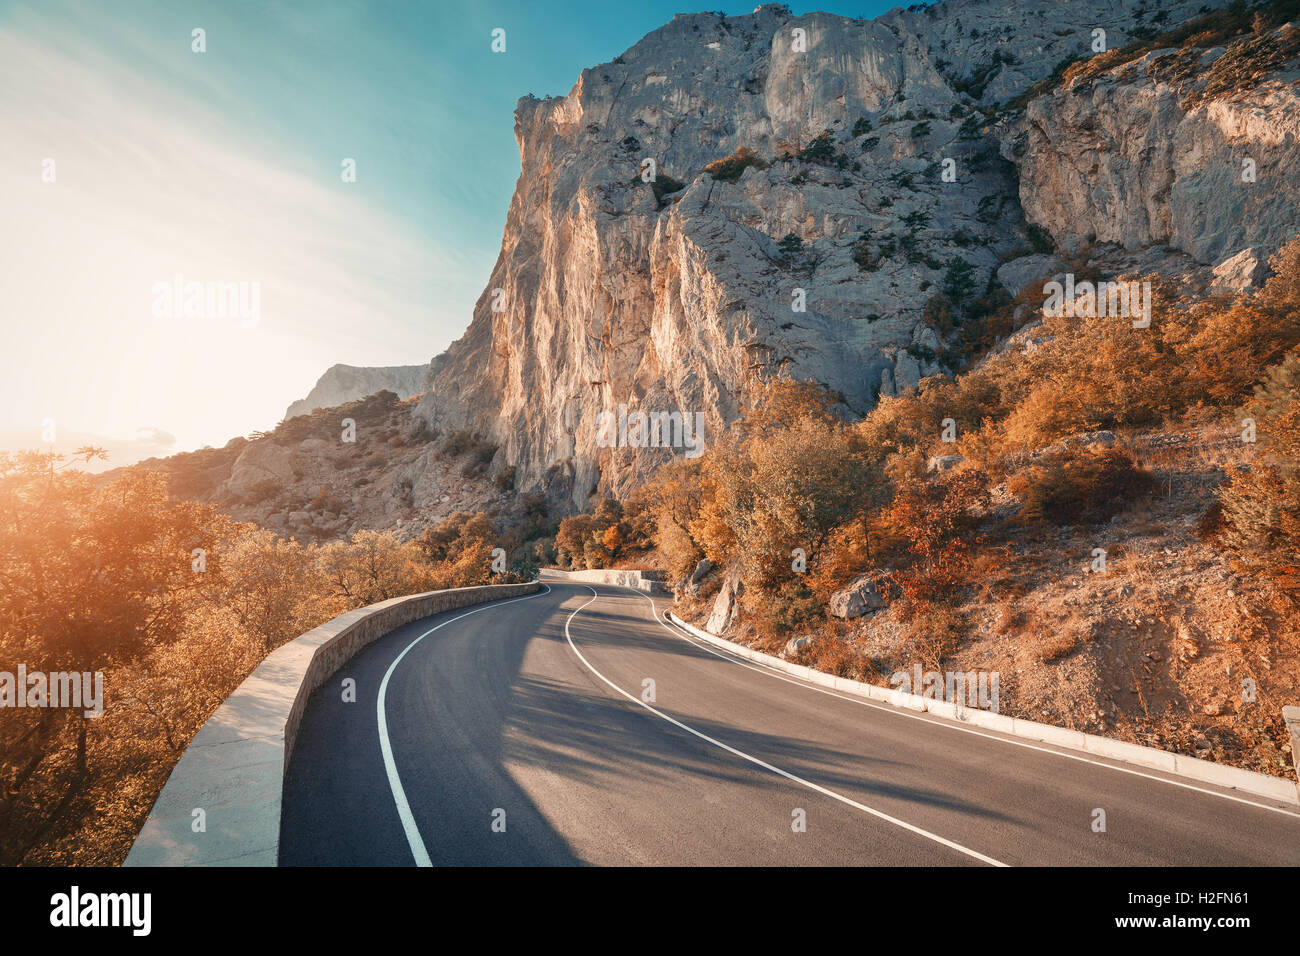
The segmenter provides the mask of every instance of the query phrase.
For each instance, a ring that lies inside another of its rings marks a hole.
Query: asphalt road
[[[1300,814],[1296,808],[1115,761],[1004,736],[828,691],[706,647],[657,618],[669,603],[619,588],[551,582],[539,595],[440,614],[403,628],[369,646],[313,696],[305,713],[283,791],[280,862],[287,865],[1300,865]],[[344,677],[356,679],[357,700],[345,704],[341,688]],[[1106,832],[1093,831],[1097,808],[1105,811]]]

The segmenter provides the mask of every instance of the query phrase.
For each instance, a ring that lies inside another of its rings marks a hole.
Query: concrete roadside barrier
[[[596,570],[564,571],[553,569],[546,569],[541,573],[546,576],[553,576],[572,582],[591,584],[602,584],[639,590],[645,593],[660,596],[666,596],[671,593],[664,581],[662,572],[646,570]]]
[[[532,582],[435,591],[390,599],[342,614],[273,651],[218,708],[194,737],[172,771],[126,859],[125,866],[172,866],[205,865],[274,866],[277,862],[283,781],[301,719],[311,694],[363,648],[401,626],[444,611],[536,593],[542,585]]]
[[[1295,805],[1300,805],[1300,783],[1154,748],[1018,718],[1014,718],[971,707],[822,673],[743,646],[702,630],[667,611],[667,619],[690,635],[735,655],[831,689],[911,710],[926,712],[936,717],[1129,763]],[[1300,708],[1286,708],[1295,711],[1296,727],[1300,731]]]

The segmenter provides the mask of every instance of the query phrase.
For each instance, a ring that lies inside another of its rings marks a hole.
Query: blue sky
[[[94,439],[111,446],[117,465],[139,456],[198,447],[273,424],[330,364],[412,364],[426,362],[462,333],[495,259],[519,164],[511,114],[520,95],[565,95],[583,68],[608,61],[683,9],[683,2],[363,2],[344,0],[186,2],[182,0],[0,2],[0,209],[10,210],[0,243],[0,325],[12,347],[0,354],[0,447],[34,446],[47,418],[57,423],[56,448]],[[253,329],[222,321],[161,319],[150,312],[151,288],[180,272],[188,280],[259,282],[262,316]],[[877,16],[894,4],[864,2],[791,5],[796,13],[822,9],[850,16]],[[342,159],[356,159],[356,183],[341,182]],[[491,52],[491,31],[506,29],[506,53]],[[206,30],[206,53],[191,51],[191,30]],[[752,3],[713,6],[733,15],[752,12]]]

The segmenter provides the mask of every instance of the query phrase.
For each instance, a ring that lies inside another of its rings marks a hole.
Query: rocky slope
[[[234,438],[224,446],[145,461],[133,467],[165,474],[173,496],[217,505],[240,521],[254,521],[274,531],[304,542],[346,537],[359,530],[393,530],[408,539],[457,512],[486,512],[505,528],[515,524],[528,499],[518,497],[504,475],[489,481],[484,470],[496,449],[462,435],[445,436],[430,431],[411,415],[411,401],[399,402],[394,392],[382,391],[363,399],[291,418],[269,433]],[[118,473],[109,470],[99,480],[112,481]]]
[[[1097,529],[1083,526],[991,532],[978,571],[983,584],[956,604],[966,623],[960,644],[943,662],[948,670],[998,672],[1001,676],[1000,713],[1104,735],[1281,776],[1293,774],[1291,754],[1275,723],[1279,709],[1300,695],[1300,647],[1293,638],[1293,605],[1278,601],[1264,582],[1234,570],[1230,557],[1198,535],[1194,518],[1211,507],[1226,472],[1241,463],[1242,449],[1236,435],[1217,424],[1167,432],[1094,433],[1074,439],[1121,445],[1154,470],[1165,492],[1121,514],[1104,529],[1107,538],[1120,544],[1107,574],[1095,574],[1081,557],[1097,544]],[[812,629],[768,641],[736,610],[734,578],[715,572],[688,590],[673,611],[715,634],[816,667],[819,650],[849,640],[872,662],[868,680],[889,687],[889,677],[925,659],[926,649],[899,602],[882,605],[871,584],[841,593],[866,597],[839,631]],[[1258,703],[1242,699],[1240,684],[1245,676],[1262,687]],[[996,490],[993,509],[1004,507],[1009,499],[1005,484]]]
[[[864,21],[818,13],[797,17],[775,4],[747,16],[679,15],[613,61],[584,71],[568,96],[520,100],[515,121],[522,166],[499,257],[466,335],[432,364],[417,414],[432,426],[475,429],[502,448],[493,470],[515,467],[521,488],[543,488],[565,510],[582,507],[592,492],[623,493],[678,449],[601,447],[598,416],[626,404],[632,411],[704,413],[706,436],[721,433],[755,380],[781,372],[826,383],[855,412],[937,370],[941,341],[922,313],[958,256],[971,264],[977,293],[995,272],[1049,242],[1030,223],[1069,251],[1093,241],[1114,244],[1113,251],[1211,278],[1214,266],[1244,253],[1227,271],[1243,282],[1295,227],[1289,199],[1266,206],[1295,146],[1290,78],[1283,55],[1262,66],[1274,78],[1239,102],[1231,89],[1209,98],[1198,93],[1224,52],[1180,51],[1127,65],[1087,85],[1052,90],[1032,100],[1022,120],[993,107],[1028,91],[1065,61],[1089,55],[1096,28],[1105,31],[1107,50],[1185,22],[1215,4],[1069,0],[1057,3],[956,1]],[[1253,193],[1222,188],[1234,172],[1227,157],[1254,152],[1261,178]],[[736,162],[739,149],[751,150],[758,163]],[[657,181],[641,180],[650,159]]]
[[[384,390],[392,392],[400,399],[406,399],[422,392],[428,365],[416,365],[385,367],[360,367],[336,364],[324,373],[306,397],[291,404],[284,415],[285,420],[307,414],[321,408],[329,408],[357,400]]]

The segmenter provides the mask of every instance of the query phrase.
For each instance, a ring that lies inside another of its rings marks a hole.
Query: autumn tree
[[[322,589],[317,579],[321,572],[314,561],[315,549],[304,549],[297,541],[281,538],[267,529],[251,528],[238,536],[222,551],[220,562],[225,605],[233,611],[240,626],[245,632],[258,636],[267,652],[309,630],[313,622],[325,609],[339,613],[348,607],[346,585],[339,597],[344,598],[328,608],[322,608],[315,599]]]
[[[881,513],[880,522],[911,557],[912,564],[895,575],[905,593],[914,599],[936,601],[954,596],[954,589],[965,584],[971,561],[973,531],[990,501],[986,477],[975,469],[966,468],[932,477],[910,475],[901,479],[891,503]]]
[[[71,464],[103,454],[85,448],[74,457],[34,453],[0,455],[0,657],[12,664],[24,663],[29,671],[104,671],[115,674],[181,637],[186,617],[186,600],[204,587],[204,576],[194,570],[194,553],[213,552],[230,523],[209,506],[169,502],[162,475],[134,471],[107,485],[99,485],[83,472],[66,470]],[[93,805],[91,720],[79,709],[40,707],[0,709],[0,771],[5,785],[0,796],[0,860],[17,864],[40,842],[56,837],[72,817]]]
[[[400,596],[434,588],[435,576],[423,558],[420,548],[412,542],[401,542],[392,532],[358,531],[347,541],[332,541],[321,547],[317,555],[317,562],[334,598],[344,607],[358,607]]]
[[[1300,587],[1300,349],[1294,349],[1266,377],[1242,411],[1242,417],[1252,419],[1263,455],[1249,470],[1238,471],[1218,492],[1225,525],[1221,538],[1244,564],[1261,570],[1288,588]]]

